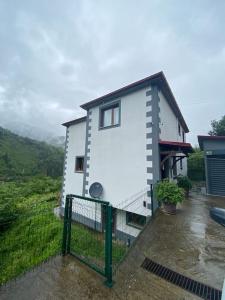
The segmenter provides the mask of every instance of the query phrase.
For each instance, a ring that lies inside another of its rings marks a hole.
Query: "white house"
[[[123,239],[132,239],[137,236],[141,228],[157,207],[157,203],[153,198],[151,188],[159,179],[167,177],[172,178],[181,173],[186,175],[186,156],[191,148],[190,144],[186,143],[186,134],[189,130],[181,113],[163,72],[160,72],[128,85],[110,93],[86,103],[80,106],[86,111],[86,116],[63,124],[66,128],[66,141],[62,203],[63,208],[67,194],[76,194],[90,197],[89,192],[90,186],[97,181],[103,188],[102,199],[110,202],[114,208],[113,212],[114,234]],[[82,212],[83,201],[78,201],[77,219]],[[84,223],[93,228],[93,220],[86,215]],[[101,225],[101,210],[97,208],[97,219]],[[93,205],[89,205],[90,210],[96,209]]]

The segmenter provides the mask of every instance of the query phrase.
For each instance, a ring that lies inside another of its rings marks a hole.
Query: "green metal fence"
[[[64,209],[60,208],[56,208],[57,203],[55,199],[47,198],[41,202],[37,198],[27,199],[25,197],[23,202],[19,203],[19,209],[18,214],[10,224],[0,227],[0,285],[38,265],[53,256],[62,254],[64,255],[69,254],[74,256],[86,264],[105,277],[107,286],[112,286],[112,278],[125,256],[128,252],[132,243],[136,237],[132,234],[138,229],[128,226],[126,218],[119,218],[125,212],[123,209],[113,208],[110,203],[102,200],[79,196],[80,195],[67,195]],[[141,206],[143,201],[140,199]]]
[[[89,266],[102,275],[106,277],[106,286],[112,286],[112,207],[108,202],[97,199],[90,198],[77,195],[67,195],[66,198],[64,214],[64,228],[63,232],[62,255],[71,254]]]

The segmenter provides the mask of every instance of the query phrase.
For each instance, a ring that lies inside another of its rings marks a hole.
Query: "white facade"
[[[160,110],[159,114],[160,120],[160,132],[159,136],[161,140],[180,142],[185,142],[186,140],[186,134],[179,121],[177,117],[174,113],[168,102],[161,91],[159,93],[159,100],[160,98],[159,104]],[[187,158],[183,158],[185,159],[182,159],[182,169],[179,161],[177,164],[177,174],[187,175]],[[180,124],[180,135],[178,127]]]
[[[160,135],[160,139],[163,140],[174,141],[179,142],[183,142],[183,138],[182,134],[184,130],[181,125],[181,133],[179,136],[178,126],[179,122],[177,117],[174,113],[167,101],[162,92],[160,90],[159,94],[160,102],[159,100],[160,113],[159,111],[160,121],[160,128],[161,130]]]
[[[89,167],[87,171],[89,175],[87,179],[88,184],[85,189],[88,191],[91,184],[95,182],[100,182],[104,190],[103,199],[107,199],[114,207],[119,207],[121,203],[126,201],[133,196],[147,187],[146,156],[146,135],[147,131],[146,126],[146,88],[139,91],[116,100],[119,100],[121,104],[121,124],[117,127],[106,129],[99,129],[99,107],[91,108],[90,125],[90,154]],[[87,192],[84,196],[90,196]]]
[[[84,173],[75,172],[75,158],[78,156],[85,156],[85,146],[86,126],[86,122],[82,122],[71,126],[67,128],[66,148],[65,159],[65,165],[64,184],[63,199],[68,194],[73,194],[82,195],[83,185],[83,181]]]
[[[119,234],[124,239],[137,236],[140,230],[127,221],[129,214],[140,215],[148,219],[152,214],[153,205],[149,186],[160,179],[160,150],[158,145],[160,140],[179,142],[183,142],[183,129],[181,125],[181,132],[179,136],[178,124],[180,116],[176,115],[162,92],[153,86],[149,83],[134,89],[130,92],[124,93],[117,92],[116,96],[100,100],[87,108],[87,117],[65,123],[67,127],[67,135],[62,205],[63,207],[66,194],[76,194],[90,197],[89,192],[90,186],[97,181],[102,185],[103,189],[102,199],[110,202],[116,211],[115,225],[115,234]],[[94,219],[98,224],[98,229],[101,230],[102,214],[101,206],[87,201],[84,208],[84,201],[76,200],[73,210],[75,217],[78,221],[80,215],[86,218],[84,223],[95,229]],[[102,107],[119,104],[120,123],[115,126],[103,129],[100,125],[100,119]],[[75,157],[85,156],[84,173],[75,172]],[[177,174],[186,174],[186,160],[183,160],[183,166],[180,170],[180,163],[177,164]]]

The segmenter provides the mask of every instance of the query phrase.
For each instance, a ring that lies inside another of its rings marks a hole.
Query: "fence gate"
[[[108,202],[96,199],[71,194],[66,196],[66,200],[64,214],[64,228],[63,232],[62,255],[71,254],[89,266],[102,275],[106,277],[106,285],[110,287],[112,286],[112,207]]]

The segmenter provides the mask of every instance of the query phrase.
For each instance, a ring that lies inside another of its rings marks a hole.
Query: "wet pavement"
[[[0,299],[4,300],[63,299],[169,299],[199,299],[199,298],[171,284],[144,270],[140,266],[146,256],[178,272],[212,286],[221,289],[225,275],[225,228],[211,220],[209,216],[209,209],[214,206],[225,207],[225,198],[217,197],[207,197],[193,192],[190,198],[183,203],[176,216],[168,216],[159,211],[137,240],[117,272],[112,290],[103,285],[104,279],[96,273],[71,257],[57,257],[28,273],[0,290]]]

